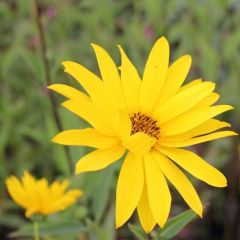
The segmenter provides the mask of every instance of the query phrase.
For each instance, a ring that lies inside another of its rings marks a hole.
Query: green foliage
[[[192,210],[188,210],[176,216],[169,219],[166,224],[163,228],[153,232],[153,233],[149,235],[154,237],[151,237],[155,240],[167,240],[171,239],[177,235],[184,227],[196,217],[196,215]],[[130,231],[140,240],[144,240],[149,237],[147,237],[147,236],[141,227],[142,226],[130,224],[128,226]]]
[[[196,217],[196,215],[192,210],[188,210],[186,211],[176,216],[177,217],[170,218],[164,227],[164,228],[159,231],[154,238],[156,240],[167,240],[171,239],[177,235],[184,227]]]
[[[40,0],[42,17],[47,43],[47,55],[50,67],[52,82],[64,82],[79,87],[74,80],[65,74],[60,61],[69,60],[80,62],[98,74],[96,61],[90,43],[95,42],[106,48],[111,54],[115,61],[119,63],[119,55],[116,44],[122,45],[141,73],[152,43],[160,36],[165,35],[170,40],[172,52],[171,57],[172,61],[183,54],[192,54],[193,63],[188,80],[201,77],[205,80],[217,82],[217,90],[222,96],[220,101],[234,105],[237,109],[223,117],[232,123],[235,130],[239,131],[240,107],[239,95],[240,83],[239,51],[240,45],[240,2],[235,0],[214,0],[210,1],[190,0],[183,1],[177,0],[166,1],[162,0],[128,0],[124,1],[106,0]],[[26,0],[16,1],[0,1],[0,164],[0,239],[12,232],[12,236],[24,238],[32,234],[31,226],[27,224],[22,212],[9,199],[4,183],[6,177],[12,174],[21,175],[26,168],[37,177],[44,176],[51,180],[68,176],[68,167],[64,148],[52,143],[51,139],[58,131],[53,116],[47,90],[36,25],[34,18],[32,1]],[[41,233],[48,239],[61,239],[65,233],[69,239],[102,239],[110,240],[122,236],[132,240],[134,233],[139,240],[142,232],[137,226],[129,224],[129,228],[133,233],[129,232],[126,226],[118,230],[118,236],[115,230],[114,215],[115,205],[114,201],[116,181],[120,164],[118,163],[102,172],[84,174],[80,176],[70,176],[72,186],[83,188],[84,196],[79,203],[62,213],[54,215],[41,224]],[[196,149],[210,162],[226,172],[232,159],[237,156],[237,143],[228,139],[214,142]],[[217,231],[210,227],[217,225],[217,229],[223,229],[224,212],[211,205],[211,218],[205,217],[211,221],[208,225],[199,220],[198,230],[192,226],[193,231],[188,236],[194,239],[207,239],[206,229],[211,232],[211,240],[220,239],[224,230]],[[164,229],[159,232],[160,239],[170,239],[182,229],[195,216],[189,211],[170,220]],[[62,108],[58,107],[64,129],[86,127],[85,123]],[[224,209],[223,203],[229,198],[220,194],[224,191],[216,191],[209,195],[200,184],[202,200],[206,202],[211,198],[220,209]],[[71,157],[74,162],[90,150],[86,148],[70,147]],[[183,201],[176,196],[172,199],[177,199],[174,203],[173,214],[177,209],[183,211]],[[55,96],[60,107],[63,98]],[[234,177],[234,166],[227,174]],[[228,216],[226,211],[226,222]]]
[[[129,230],[133,233],[136,238],[137,236],[137,239],[141,240],[145,240],[146,238],[146,234],[143,230],[140,225],[138,225],[128,224],[128,226]]]
[[[39,224],[39,227],[40,237],[55,237],[58,239],[64,239],[69,236],[73,235],[73,236],[77,233],[86,231],[86,229],[83,225],[76,221],[75,221],[67,220],[69,221],[58,223],[52,222],[45,222],[41,224]],[[15,238],[21,238],[25,239],[29,237],[33,237],[34,236],[33,232],[33,228],[32,224],[24,224],[18,231],[10,233],[10,237]]]

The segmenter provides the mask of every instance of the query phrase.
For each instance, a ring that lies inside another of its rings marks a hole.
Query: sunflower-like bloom
[[[45,178],[37,180],[30,174],[26,171],[23,176],[21,181],[14,176],[7,177],[6,184],[7,188],[10,195],[17,204],[26,209],[25,215],[29,218],[34,214],[40,214],[47,215],[61,211],[65,209],[77,201],[75,200],[83,194],[79,189],[74,189],[67,191],[66,190],[69,184],[69,183],[66,179],[62,182],[54,181],[50,186]]]
[[[146,232],[150,232],[156,224],[163,226],[168,218],[171,204],[171,196],[166,179],[172,183],[186,202],[198,215],[202,216],[203,207],[194,187],[179,167],[183,168],[195,177],[215,187],[224,187],[228,184],[224,175],[190,150],[181,149],[184,147],[236,134],[231,131],[216,131],[222,128],[231,126],[227,123],[212,118],[233,108],[228,105],[211,106],[218,100],[219,95],[213,92],[216,84],[198,79],[182,86],[191,65],[191,57],[186,55],[178,59],[169,66],[169,43],[163,36],[154,45],[147,60],[142,79],[122,48],[119,46],[121,58],[120,74],[112,59],[104,49],[97,45],[92,44],[98,63],[101,75],[101,79],[83,66],[71,61],[62,62],[66,72],[75,78],[85,90],[87,94],[64,84],[54,84],[48,87],[69,99],[63,103],[64,107],[89,123],[91,127],[83,129],[75,129],[63,131],[53,138],[53,142],[64,145],[87,146],[97,149],[79,159],[76,168],[76,173],[99,170],[105,168],[119,159],[126,153],[119,175],[116,192],[116,227],[122,226],[130,217],[136,208],[142,225]]]

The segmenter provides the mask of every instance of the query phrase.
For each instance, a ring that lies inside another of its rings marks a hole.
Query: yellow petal
[[[93,73],[81,65],[77,63],[70,61],[66,61],[61,64],[63,64],[65,68],[64,71],[68,73],[74,77],[85,89],[94,100],[94,98],[98,91],[101,91],[102,87],[102,81]]]
[[[39,211],[42,213],[46,213],[45,212],[48,208],[48,207],[50,200],[50,193],[48,184],[47,180],[43,178],[43,179],[38,180],[36,183],[36,188],[38,200]]]
[[[186,176],[183,173],[175,164],[162,154],[160,152],[156,151],[155,151],[153,156],[157,163],[163,173],[167,178],[174,186],[182,196],[183,198],[186,202],[192,209],[195,212],[200,216],[202,217],[202,213],[203,209],[201,202],[198,195],[193,186]]]
[[[83,195],[81,191],[77,189],[72,189],[74,190],[70,190],[64,193],[64,195],[63,195],[52,204],[51,208],[47,209],[48,213],[48,214],[53,213],[58,211],[63,210],[70,206],[71,205],[76,202],[77,198],[78,198]]]
[[[68,188],[69,182],[70,181],[65,180],[61,183],[58,181],[54,181],[56,182],[52,183],[49,189],[50,193],[50,199],[48,203],[46,205],[44,211],[45,209],[45,214],[49,214],[57,212],[65,209],[76,201],[78,197],[82,196],[83,192],[78,189],[72,189],[68,191],[66,191],[67,186]]]
[[[120,146],[116,146],[108,149],[104,149],[96,150],[86,155],[79,160],[76,165],[76,169],[75,173],[78,174],[84,172],[92,171],[96,171],[104,168],[108,166],[119,159],[124,153],[126,149]]]
[[[165,80],[167,72],[169,60],[169,45],[165,37],[162,37],[156,42],[151,51],[144,70],[143,78],[141,86],[140,103],[140,110],[143,112],[147,113],[151,112],[152,109],[156,103]]]
[[[219,106],[215,106],[204,108],[198,109],[187,112],[169,121],[161,126],[162,134],[165,136],[176,135],[190,130],[198,126],[204,122],[226,111],[233,109],[233,107],[229,105],[217,105]]]
[[[75,198],[77,198],[83,195],[83,192],[81,190],[77,189],[72,189],[74,190],[70,190],[65,193],[66,196],[72,199]]]
[[[107,111],[112,111],[113,107],[111,99],[110,99],[106,93],[106,91],[104,88],[103,83],[100,78],[99,78],[94,74],[90,71],[81,65],[77,63],[69,61],[64,61],[63,64],[65,68],[65,72],[69,73],[72,76],[78,81],[87,92],[95,103],[99,107],[103,110],[107,108],[109,110]]]
[[[152,137],[151,137],[146,134],[142,132],[138,132],[134,134],[125,139],[124,140],[122,144],[125,148],[127,148],[130,152],[135,154],[141,156],[150,151],[150,150],[154,145],[156,141],[156,139]]]
[[[26,209],[28,210],[25,211],[25,215],[28,219],[29,218],[35,213],[39,213],[39,209],[34,206],[32,206]]]
[[[25,193],[30,193],[30,195],[33,191],[31,190],[36,189],[36,180],[29,172],[25,171],[23,176],[22,178],[22,182],[24,190],[25,191],[27,192]]]
[[[80,98],[80,99],[84,98],[87,100],[85,101],[90,101],[90,98],[86,95],[80,91],[74,88],[64,84],[53,84],[49,86],[48,85],[48,89],[50,89],[70,99],[76,99]]]
[[[231,125],[229,123],[217,120],[218,119],[210,119],[208,120],[197,127],[185,133],[192,137],[209,133],[220,129],[226,127],[230,127]]]
[[[154,218],[157,223],[162,227],[163,227],[166,222],[169,215],[169,213],[171,205],[171,197],[167,183],[165,178],[160,170],[157,165],[151,154],[149,153],[144,157],[144,161],[146,177],[146,182],[149,201],[150,208]]]
[[[90,128],[85,128],[87,129],[79,129],[67,130],[60,133],[55,136],[52,140],[54,142],[60,144],[66,145],[87,146],[97,148],[109,148],[118,144],[119,144],[119,140],[115,137],[110,137],[103,134],[94,129]]]
[[[26,197],[27,204],[28,204],[26,208],[27,208],[27,210],[25,214],[28,217],[34,213],[37,212],[39,212],[39,197],[37,193],[37,181],[29,172],[25,171],[23,176],[22,179],[22,183],[23,187]]]
[[[185,55],[176,60],[168,69],[167,74],[166,80],[164,84],[157,102],[156,106],[158,106],[167,100],[175,95],[181,86],[185,79],[189,71],[191,64],[192,60],[190,55]]]
[[[198,137],[196,137],[189,139],[177,142],[161,142],[162,147],[163,146],[170,147],[184,147],[193,145],[217,139],[225,137],[237,135],[235,132],[231,131],[219,131],[221,132],[217,132],[202,136]]]
[[[203,82],[205,83],[198,84],[187,89],[178,94],[166,102],[156,107],[156,108],[153,113],[158,120],[159,123],[162,124],[185,112],[206,96],[211,92],[214,90],[215,86],[216,85],[210,82]]]
[[[225,177],[222,173],[212,166],[205,161],[200,157],[194,153],[190,151],[182,149],[172,148],[161,147],[160,149],[159,147],[160,152],[161,152],[170,158],[190,173],[195,177],[205,182],[210,185],[217,187],[223,187],[227,186],[227,181]]]
[[[202,79],[197,79],[193,80],[190,82],[182,86],[178,91],[178,93],[179,93],[186,90],[187,89],[195,85],[197,85],[201,83],[202,83]]]
[[[124,94],[128,107],[129,113],[132,113],[137,111],[138,110],[139,98],[141,84],[141,80],[135,67],[129,59],[122,48],[118,45],[121,55],[121,78]]]
[[[11,176],[6,179],[6,184],[8,191],[10,195],[16,203],[25,208],[26,206],[27,208],[28,201],[27,203],[26,198],[24,190],[22,185],[20,181],[14,176]]]
[[[117,186],[116,199],[116,227],[118,228],[124,224],[130,217],[135,209],[138,203],[143,190],[144,178],[142,159],[133,154],[129,153],[123,163],[118,180]]]
[[[147,190],[146,183],[144,183],[143,191],[141,197],[137,206],[138,215],[140,220],[140,222],[143,228],[146,233],[150,233],[156,224],[156,221],[155,221],[151,212],[150,205],[149,207],[149,202]]]
[[[196,127],[188,131],[178,135],[169,136],[165,136],[161,141],[161,143],[170,142],[177,142],[192,138],[193,137],[210,133],[225,127],[229,127],[231,126],[229,123],[217,120],[218,119],[210,119],[208,120]]]
[[[91,44],[95,52],[99,67],[103,81],[105,87],[108,93],[116,102],[118,107],[123,108],[121,107],[125,107],[125,100],[123,96],[123,92],[120,78],[117,67],[116,66],[112,59],[106,51],[101,47],[95,44]]]
[[[196,108],[202,108],[210,106],[217,102],[220,96],[220,95],[214,92],[211,93],[194,106]]]
[[[115,134],[112,128],[111,127],[111,122],[106,115],[91,102],[87,101],[86,100],[82,98],[83,99],[73,100],[69,100],[63,103],[62,105],[70,111],[74,113],[88,122],[96,129],[104,134],[112,136]]]
[[[115,119],[113,116],[112,120],[114,123],[114,129],[116,133],[116,134],[121,140],[126,138],[127,137],[131,134],[132,124],[129,116],[127,112],[119,110],[118,110],[116,114],[115,115]]]
[[[56,200],[60,198],[61,196],[61,194],[62,196],[69,185],[69,181],[67,180],[65,180],[61,183],[58,181],[53,182],[50,187],[50,192],[52,200]]]

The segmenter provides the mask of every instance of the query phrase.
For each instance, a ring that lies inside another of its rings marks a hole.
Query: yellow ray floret
[[[236,135],[236,133],[227,129],[218,131],[223,128],[229,128],[230,124],[213,118],[234,108],[229,105],[214,105],[220,97],[214,90],[216,84],[199,78],[184,85],[192,60],[190,55],[184,55],[169,65],[170,53],[169,44],[166,38],[162,37],[156,41],[150,53],[141,79],[137,70],[121,46],[118,46],[121,58],[121,64],[118,68],[108,53],[100,46],[92,44],[98,62],[101,78],[79,64],[69,61],[64,62],[65,71],[77,80],[86,93],[63,84],[54,84],[48,87],[69,99],[63,103],[64,107],[89,123],[89,127],[85,129],[76,129],[66,130],[58,134],[53,138],[53,142],[64,145],[87,146],[95,148],[92,152],[82,157],[76,164],[76,173],[100,170],[122,158],[123,162],[118,180],[116,194],[116,227],[122,226],[131,216],[135,209],[137,209],[141,224],[147,233],[151,232],[156,224],[163,227],[168,217],[171,206],[171,195],[167,183],[168,179],[181,195],[190,208],[201,217],[203,209],[200,199],[192,184],[179,166],[197,178],[215,187],[223,187],[227,185],[227,181],[223,174],[191,151],[180,148],[225,137]]]
[[[35,214],[40,214],[47,215],[61,211],[65,209],[71,205],[76,202],[77,198],[81,196],[82,192],[78,189],[66,190],[69,184],[69,183],[66,179],[62,182],[55,181],[50,186],[45,178],[37,180],[30,174],[26,171],[23,176],[21,180],[20,180],[14,176],[7,177],[6,184],[9,193],[15,202],[26,210],[25,214],[28,218]]]

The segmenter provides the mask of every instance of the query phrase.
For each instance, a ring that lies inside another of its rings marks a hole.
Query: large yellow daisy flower
[[[120,76],[118,69],[111,58],[104,49],[97,45],[92,44],[98,63],[102,80],[83,66],[71,61],[63,62],[66,72],[73,76],[87,92],[86,94],[69,86],[61,84],[54,84],[48,87],[70,99],[63,103],[63,106],[83,119],[90,123],[91,127],[83,129],[64,130],[52,139],[55,143],[66,145],[89,146],[97,149],[79,160],[76,166],[76,173],[99,170],[104,168],[118,160],[126,153],[118,180],[116,194],[116,226],[120,227],[128,220],[136,208],[142,225],[146,232],[150,232],[156,224],[163,226],[168,218],[171,204],[171,196],[166,179],[172,183],[186,202],[198,215],[202,216],[202,205],[197,193],[191,183],[179,167],[183,168],[197,178],[215,187],[226,187],[227,181],[223,174],[192,152],[181,148],[188,146],[236,134],[231,131],[216,131],[222,128],[231,126],[227,123],[212,118],[233,108],[228,105],[211,106],[218,100],[219,95],[214,92],[215,84],[211,82],[204,82],[200,79],[195,80],[188,84],[182,86],[191,65],[191,57],[186,55],[178,59],[169,66],[169,45],[165,37],[161,37],[153,46],[146,64],[142,79],[122,48],[119,46],[121,57]]]

